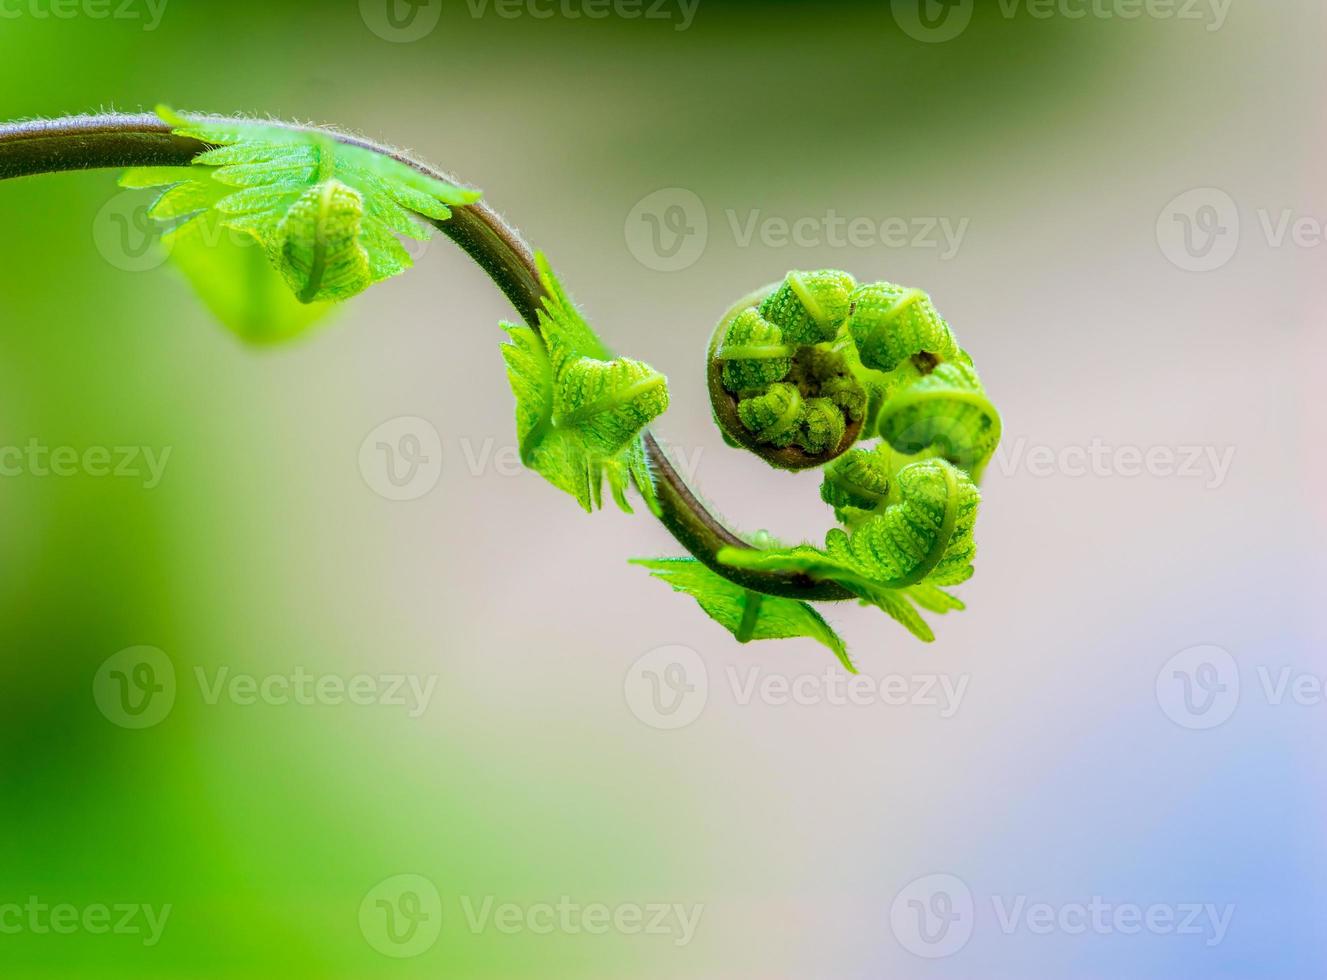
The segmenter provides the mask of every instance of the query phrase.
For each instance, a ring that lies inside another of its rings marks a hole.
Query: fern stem
[[[84,169],[185,165],[208,147],[199,141],[174,135],[169,126],[153,114],[109,114],[0,124],[0,179]],[[711,513],[681,477],[652,433],[645,431],[644,440],[659,504],[659,520],[684,548],[712,570],[747,589],[761,593],[807,600],[846,600],[854,597],[840,586],[797,574],[735,569],[718,561],[720,549],[751,547]],[[484,202],[453,208],[452,219],[432,222],[477,262],[501,290],[525,322],[538,330],[537,314],[543,294],[531,249],[514,229]],[[339,131],[287,126],[293,129],[321,132],[338,141],[388,156],[430,176],[456,184],[456,179],[398,151]]]

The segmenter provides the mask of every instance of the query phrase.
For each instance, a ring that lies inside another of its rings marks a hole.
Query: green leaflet
[[[898,451],[911,455],[929,449],[968,471],[977,480],[999,444],[1002,420],[986,395],[974,368],[969,361],[957,360],[939,364],[932,371],[894,390],[881,406],[877,424],[880,436]]]
[[[809,545],[763,550],[723,549],[718,559],[735,568],[798,573],[839,583],[865,601],[880,607],[925,641],[931,638],[930,631],[911,607],[909,597],[935,612],[958,607],[957,602],[938,589],[914,587],[959,584],[971,576],[975,545],[973,531],[981,494],[965,472],[940,459],[910,462],[885,481],[887,488],[875,508],[857,507],[858,522],[852,531],[830,530],[823,550]],[[854,457],[853,465],[869,471],[872,481],[867,488],[879,493],[879,474]],[[853,490],[859,503],[871,502],[859,486]]]
[[[510,342],[501,346],[516,403],[516,421],[522,461],[554,485],[575,497],[588,512],[602,506],[602,487],[605,477],[618,506],[630,513],[625,493],[628,481],[633,479],[652,510],[656,509],[652,479],[647,466],[641,434],[646,425],[668,408],[668,394],[665,376],[641,362],[612,356],[571,303],[542,254],[536,258],[546,295],[539,317],[540,331],[504,322]]]
[[[862,368],[862,382],[873,395],[868,415],[874,430],[900,452],[913,455],[928,449],[970,472],[977,479],[999,443],[1001,420],[984,391],[968,354],[959,347],[949,326],[924,292],[885,282],[863,285],[851,293],[851,313],[846,323]]]
[[[721,428],[733,412],[724,412],[720,400],[733,402],[743,433],[725,432],[729,438],[781,450],[795,445],[805,456],[792,461],[773,454],[764,457],[775,465],[796,469],[832,458],[846,440],[850,423],[859,423],[864,417],[868,396],[851,371],[848,359],[839,350],[829,349],[849,315],[849,297],[856,283],[849,274],[835,270],[792,272],[758,304],[731,313],[717,326],[710,356],[719,368],[710,393]],[[861,426],[854,426],[853,439]]]
[[[843,641],[817,612],[805,602],[751,592],[721,577],[693,558],[637,559],[631,563],[644,567],[675,590],[692,596],[706,613],[743,643],[753,640],[807,637],[816,640],[830,649],[849,673],[857,672],[848,655]]]
[[[213,122],[187,118],[160,107],[157,112],[176,134],[198,139],[216,147],[197,156],[192,167],[138,168],[124,174],[122,186],[165,188],[151,210],[152,217],[174,224],[164,239],[212,309],[230,311],[226,322],[243,335],[268,339],[298,330],[300,320],[279,307],[267,323],[254,323],[260,302],[218,294],[237,292],[236,271],[253,265],[235,253],[240,241],[252,240],[300,303],[308,304],[349,299],[374,284],[406,270],[414,263],[397,236],[427,242],[434,230],[417,216],[443,221],[451,215],[449,207],[475,202],[479,193],[437,180],[380,153],[341,143],[329,135],[241,121]],[[244,278],[259,296],[271,296],[270,284],[252,271]]]
[[[933,642],[935,638],[934,633],[909,600],[907,592],[884,589],[874,589],[864,594],[863,603],[868,602],[877,606],[916,637],[923,642]]]
[[[852,449],[826,467],[821,489],[821,499],[833,507],[836,519],[852,529],[870,518],[887,503],[894,476],[896,456],[885,447],[877,447],[870,449]]]
[[[784,344],[780,328],[762,317],[755,308],[749,308],[738,315],[732,323],[716,356],[723,361],[722,382],[726,389],[732,392],[744,392],[763,389],[786,376],[791,368],[795,348]]]
[[[935,638],[932,630],[912,604],[939,615],[966,608],[962,602],[930,583],[921,583],[900,590],[880,589],[871,590],[868,596],[864,596],[863,601],[877,606],[906,628],[922,642],[933,642]]]
[[[744,426],[753,433],[761,442],[778,447],[790,445],[797,437],[799,428],[806,416],[803,398],[795,385],[779,382],[773,384],[762,394],[756,394],[738,404],[738,416]]]
[[[808,453],[812,455],[821,455],[829,453],[841,444],[846,434],[847,423],[843,412],[829,397],[807,399],[805,407],[805,417],[796,439],[797,444]]]
[[[945,361],[957,353],[957,345],[947,323],[939,314],[925,292],[886,282],[879,282],[859,287],[850,295],[851,313],[848,319],[848,329],[855,342],[863,364],[869,368],[884,372],[892,371],[911,357],[925,352]]]
[[[780,326],[784,337],[790,344],[807,345],[833,340],[840,326],[849,315],[850,295],[856,284],[848,273],[835,270],[819,270],[810,272],[790,272],[778,289],[761,304],[759,313],[767,320]]]
[[[905,590],[912,599],[920,606],[925,609],[939,614],[943,614],[951,611],[961,611],[966,608],[963,602],[936,586],[926,583],[921,583],[910,587]]]

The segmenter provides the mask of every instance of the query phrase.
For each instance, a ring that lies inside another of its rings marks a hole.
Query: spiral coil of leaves
[[[481,265],[526,319],[526,326],[505,325],[510,339],[503,351],[516,402],[523,461],[590,509],[600,506],[603,480],[624,509],[629,483],[693,557],[638,562],[697,602],[740,641],[805,635],[825,644],[850,668],[845,646],[810,602],[855,598],[883,609],[922,639],[932,638],[916,607],[940,614],[963,605],[941,589],[970,577],[980,474],[999,442],[1000,422],[967,355],[924,293],[887,283],[858,284],[844,271],[797,272],[740,302],[721,320],[708,348],[708,376],[713,412],[726,438],[782,470],[824,469],[821,493],[839,521],[823,545],[778,546],[763,534],[742,536],[727,529],[686,485],[645,426],[668,407],[666,380],[646,364],[614,355],[592,331],[544,262],[472,191],[402,153],[332,130],[161,111],[160,117],[107,115],[0,125],[0,179],[61,170],[128,166],[124,186],[160,189],[153,211],[173,245],[171,256],[215,314],[247,340],[275,341],[305,329],[324,309],[408,268],[413,261],[397,237],[422,238],[439,227]],[[257,248],[240,248],[208,231],[209,223],[237,232]]]

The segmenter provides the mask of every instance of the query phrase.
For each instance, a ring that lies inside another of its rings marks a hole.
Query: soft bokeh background
[[[409,39],[387,27],[385,0],[299,4],[132,0],[106,20],[105,4],[12,0],[0,21],[0,118],[172,105],[336,123],[406,146],[473,182],[547,252],[610,342],[670,374],[674,406],[660,426],[716,508],[744,528],[814,536],[828,523],[813,476],[787,477],[723,446],[708,416],[700,361],[711,324],[736,297],[792,268],[836,267],[928,288],[974,355],[1006,419],[1006,442],[986,481],[977,575],[927,648],[870,609],[831,609],[868,679],[905,684],[908,704],[830,704],[831,658],[809,641],[744,647],[625,559],[677,552],[648,516],[591,515],[518,468],[496,322],[511,313],[478,269],[441,239],[411,275],[370,291],[308,340],[272,350],[247,349],[209,319],[174,273],[117,232],[112,173],[71,174],[0,183],[0,446],[170,448],[162,479],[5,475],[0,485],[0,903],[171,905],[162,935],[0,932],[4,977],[1308,978],[1327,972],[1324,821],[1322,581],[1322,247],[1305,238],[1327,218],[1322,5],[1309,1],[1202,5],[1072,4],[1043,18],[1006,3],[913,11],[870,3],[659,4],[665,19],[568,17],[586,4],[424,3]],[[423,714],[390,705],[208,702],[203,685],[226,676],[405,674],[437,686]],[[496,904],[704,905],[694,936],[502,929],[466,919],[489,898]],[[142,731],[118,726],[93,701],[94,678],[107,657],[140,644],[161,649],[176,679],[173,710]],[[1111,905],[1232,907],[1225,933],[1097,929],[1008,917],[1042,902],[1061,910],[1096,898]],[[942,219],[965,230],[955,252],[908,241],[837,245],[817,229],[788,244],[746,226],[827,217]],[[418,500],[390,501],[360,446],[379,425],[392,438],[438,432],[442,475]],[[379,883],[400,875],[441,902],[441,938],[417,956],[397,959],[374,925]],[[1223,478],[1205,456],[1196,475],[1130,474],[1128,452],[1193,446],[1232,460]],[[694,689],[667,731],[640,695],[673,658]],[[806,678],[809,705],[745,695],[747,682]],[[1054,453],[1096,444],[1124,451],[1085,476]],[[948,899],[960,920],[918,932],[917,908],[942,913]],[[947,683],[964,694],[951,711],[926,702]],[[1283,213],[1304,232],[1277,240]]]

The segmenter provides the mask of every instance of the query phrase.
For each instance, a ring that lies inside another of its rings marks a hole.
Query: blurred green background
[[[677,550],[649,518],[580,514],[572,502],[511,465],[514,437],[495,324],[512,313],[476,267],[440,238],[408,276],[370,291],[304,340],[267,351],[244,346],[210,320],[171,267],[117,241],[115,174],[63,174],[0,184],[0,446],[147,447],[167,461],[160,480],[21,472],[0,480],[0,903],[171,906],[157,943],[140,934],[0,933],[0,975],[8,977],[1304,977],[1322,974],[1323,890],[1321,708],[1272,705],[1252,684],[1257,666],[1321,673],[1322,508],[1312,490],[1323,417],[1307,369],[1323,359],[1321,250],[1270,243],[1260,215],[1324,216],[1322,7],[1309,3],[1202,5],[1192,17],[1034,16],[1020,6],[980,5],[953,39],[919,38],[898,3],[658,4],[659,17],[585,16],[594,4],[431,2],[392,29],[385,0],[308,3],[114,0],[112,6],[9,0],[0,19],[0,118],[155,106],[331,123],[410,149],[475,185],[545,251],[611,344],[668,372],[675,405],[661,427],[718,509],[744,528],[817,536],[828,522],[811,477],[791,479],[723,446],[709,419],[700,360],[712,323],[735,298],[793,268],[832,266],[928,288],[973,354],[1006,420],[1006,446],[1201,446],[1235,451],[1226,480],[1034,472],[1021,454],[991,466],[967,613],[945,620],[926,649],[869,609],[834,610],[866,675],[966,676],[970,694],[952,718],[918,704],[868,707],[742,704],[729,679],[754,664],[789,678],[831,667],[809,641],[744,649],[624,559]],[[1172,936],[1003,934],[981,896],[1026,894],[1059,903],[1103,893],[1118,901],[1232,903],[1235,925],[1218,945]],[[207,702],[217,670],[263,678],[302,670],[316,676],[403,675],[437,684],[424,712],[388,705]],[[471,927],[465,912],[489,897],[527,909],[565,897],[576,904],[704,906],[695,936]],[[1201,642],[1231,650],[1247,683],[1238,714],[1218,730],[1191,732],[1157,708],[1156,676],[1171,654]],[[975,938],[945,959],[912,956],[891,932],[889,903],[911,879],[955,872],[979,895]],[[636,659],[668,644],[695,649],[709,668],[710,700],[695,723],[673,732],[644,725],[625,694]],[[1238,253],[1210,273],[1178,267],[1158,243],[1158,220],[1178,194],[1212,186],[1230,194],[1244,222]],[[119,650],[159,648],[174,676],[174,706],[149,728],[123,728],[92,697],[99,668]],[[413,500],[389,500],[359,460],[367,436],[400,418],[421,418],[440,440],[438,483]],[[380,882],[413,874],[438,889],[441,937],[402,959],[360,917]],[[949,222],[960,241],[785,242],[742,228],[827,215]],[[662,189],[708,226],[681,269],[644,237],[640,207]]]

